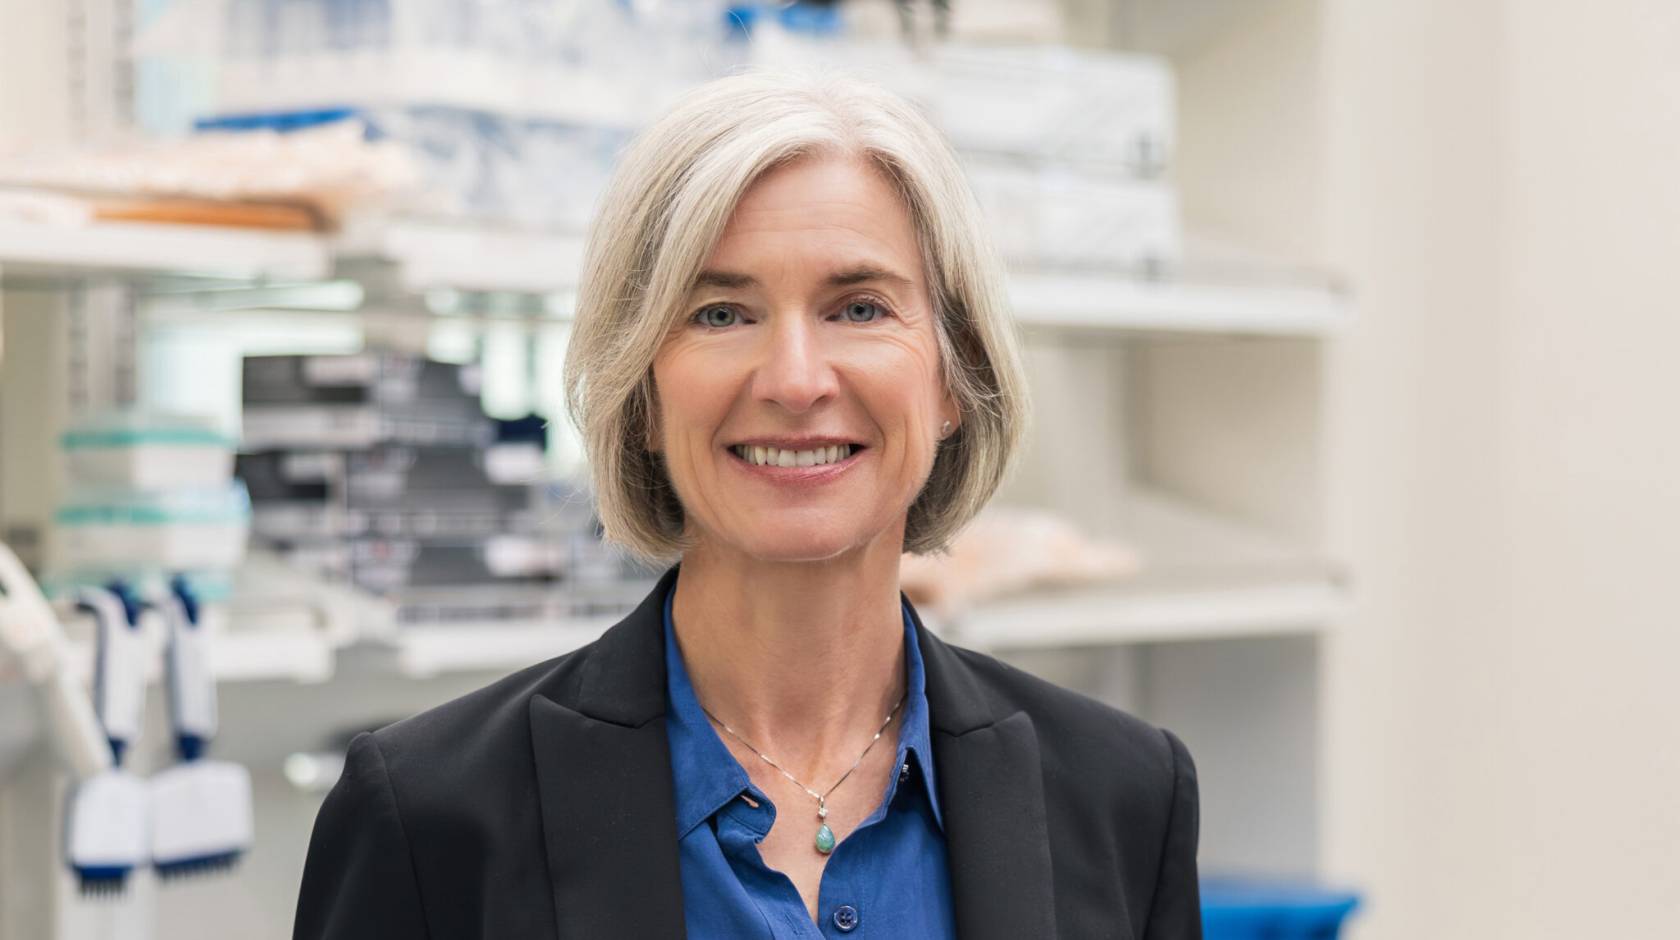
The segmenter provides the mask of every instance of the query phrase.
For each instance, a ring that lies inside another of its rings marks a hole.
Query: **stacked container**
[[[53,568],[59,579],[71,583],[98,583],[110,577],[140,578],[186,572],[196,575],[211,595],[244,556],[250,509],[245,489],[231,475],[235,442],[207,419],[181,415],[135,412],[115,412],[88,416],[72,424],[59,440],[67,478],[66,493],[55,514]]]
[[[1164,176],[1175,143],[1174,84],[1168,63],[1155,57],[1044,45],[1018,46],[943,44],[921,54],[895,44],[865,44],[791,28],[772,18],[755,27],[753,58],[759,65],[801,67],[817,61],[863,74],[917,101],[957,148],[999,250],[1015,270],[1081,270],[1149,277],[1174,269],[1183,259],[1183,240],[1177,195]]]
[[[586,497],[544,483],[540,420],[534,434],[490,420],[479,405],[478,367],[433,361],[406,353],[368,352],[349,355],[249,357],[243,375],[245,446],[237,466],[255,504],[253,530],[258,539],[300,566],[398,601],[399,619],[407,622],[532,618],[572,614],[574,586],[618,582],[625,571],[595,535]],[[564,580],[567,592],[552,590]]]
[[[936,52],[926,96],[934,117],[963,155],[971,184],[988,216],[1001,253],[1016,268],[1105,270],[1149,277],[1176,266],[1182,258],[1182,234],[1176,193],[1163,176],[1173,144],[1173,82],[1167,64],[1151,57],[1053,47],[946,47]]]

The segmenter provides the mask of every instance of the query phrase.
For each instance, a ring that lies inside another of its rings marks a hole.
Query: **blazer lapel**
[[[683,937],[685,933],[671,765],[665,726],[663,599],[678,571],[672,566],[636,610],[596,641],[571,682],[559,681],[530,700],[529,709],[538,786],[557,923],[561,937]],[[923,658],[936,772],[947,844],[957,935],[967,940],[1009,940],[1056,937],[1054,897],[1038,738],[1031,719],[1023,710],[1002,708],[988,695],[958,653],[928,631],[907,599]]]
[[[1032,721],[1024,711],[1000,709],[984,693],[971,669],[954,650],[925,629],[914,609],[909,603],[923,657],[938,790],[945,829],[957,935],[967,940],[1001,940],[1026,937],[1056,937],[1053,879],[1038,741]]]
[[[672,774],[664,721],[665,705],[662,600],[677,570],[673,567],[633,613],[602,635],[579,666],[575,682],[531,697],[529,711],[539,794],[557,924],[561,937],[681,937],[685,936]]]

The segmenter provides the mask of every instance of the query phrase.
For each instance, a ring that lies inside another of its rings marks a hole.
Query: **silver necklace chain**
[[[889,725],[905,699],[904,695],[895,704],[887,717],[857,760],[825,793],[818,793],[796,778],[784,768],[747,741],[720,719],[702,706],[702,711],[735,739],[818,801],[819,806],[818,811],[819,819],[826,819],[826,797],[839,787],[862,762]]]

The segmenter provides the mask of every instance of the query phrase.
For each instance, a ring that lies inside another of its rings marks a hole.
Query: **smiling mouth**
[[[752,465],[788,468],[812,467],[842,462],[863,449],[863,445],[851,444],[840,444],[831,446],[800,450],[750,445],[733,445],[728,449],[738,458]]]

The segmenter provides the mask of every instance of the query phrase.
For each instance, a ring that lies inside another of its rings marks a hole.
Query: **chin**
[[[756,540],[754,544],[743,547],[748,554],[762,561],[795,563],[802,562],[821,562],[837,557],[856,547],[858,543],[841,539],[814,539],[807,533],[791,533],[785,538]]]
[[[813,526],[790,524],[774,527],[769,532],[761,528],[751,534],[733,533],[728,537],[714,539],[734,551],[759,561],[789,563],[825,561],[862,547],[872,541],[868,535],[854,531],[838,532]]]

